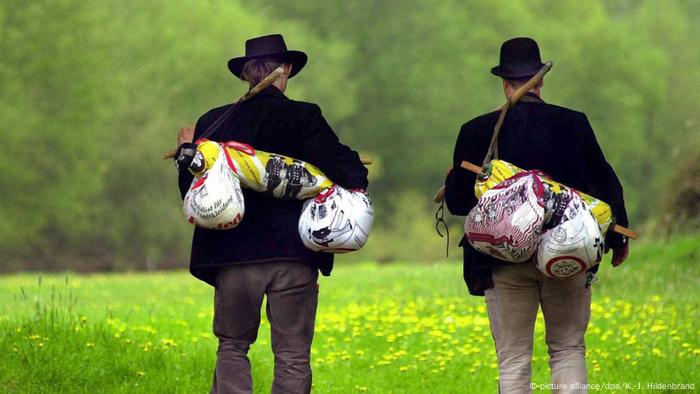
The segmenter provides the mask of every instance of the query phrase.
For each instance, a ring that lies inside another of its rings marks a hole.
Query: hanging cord
[[[449,228],[447,224],[444,219],[444,207],[445,203],[444,198],[436,211],[435,216],[436,223],[435,227],[437,234],[442,238],[446,238],[446,258],[449,258],[449,246],[450,242],[449,233]],[[441,223],[444,228],[446,235],[443,235],[440,230]]]

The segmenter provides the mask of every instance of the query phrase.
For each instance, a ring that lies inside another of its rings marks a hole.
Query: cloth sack
[[[368,195],[363,191],[351,191],[334,184],[331,188],[325,190],[312,199],[308,199],[304,204],[298,224],[299,233],[303,243],[308,249],[319,252],[344,253],[358,250],[364,246],[368,239],[374,221],[374,211]]]
[[[244,199],[238,177],[234,174],[235,170],[231,159],[224,148],[215,143],[213,147],[218,152],[216,158],[208,169],[195,176],[189,189],[185,196],[183,210],[189,222],[201,227],[211,229],[224,230],[236,227],[242,219],[245,211]]]
[[[601,260],[603,253],[603,237],[595,217],[579,194],[574,192],[569,199],[562,214],[558,219],[558,223],[552,228],[544,231],[542,235],[538,246],[536,263],[538,268],[544,275],[554,278],[566,278],[588,270]]]
[[[545,191],[541,180],[536,172],[521,172],[493,186],[480,197],[477,204],[470,212],[465,221],[465,231],[468,242],[478,251],[508,262],[520,263],[529,260],[535,253],[545,217]]]
[[[567,186],[553,180],[547,175],[539,171],[535,171],[539,176],[542,183],[545,188],[548,211],[554,210],[557,200],[562,201],[561,196],[576,193],[581,197],[595,217],[599,225],[601,233],[605,235],[613,220],[611,207],[606,203],[598,199]],[[526,171],[508,162],[501,160],[492,160],[484,168],[482,175],[478,176],[474,189],[477,199],[481,198],[486,192],[502,182],[518,174]]]

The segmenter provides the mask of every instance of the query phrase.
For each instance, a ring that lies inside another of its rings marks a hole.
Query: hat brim
[[[535,75],[546,64],[542,63],[531,63],[524,65],[520,65],[513,67],[504,67],[500,65],[496,66],[491,69],[492,74],[506,79],[513,78],[522,78],[531,77]]]
[[[242,79],[242,73],[244,64],[252,59],[268,57],[276,59],[284,63],[288,63],[292,65],[292,69],[289,78],[291,78],[298,74],[303,68],[307,62],[308,58],[304,52],[291,50],[284,52],[260,55],[258,56],[246,56],[233,58],[228,61],[228,67],[232,74],[241,79]]]

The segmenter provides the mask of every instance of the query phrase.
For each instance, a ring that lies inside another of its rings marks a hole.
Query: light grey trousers
[[[253,393],[250,362],[247,355],[250,345],[256,340],[261,318],[260,313],[264,295],[267,296],[266,314],[271,327],[271,340],[275,361],[272,393],[309,393],[311,389],[312,375],[310,364],[310,353],[313,336],[318,297],[318,270],[297,261],[246,264],[223,268],[217,276],[215,295],[214,331],[219,340],[214,378],[211,393]]]
[[[555,388],[563,385],[584,386],[587,382],[584,335],[590,318],[591,289],[586,286],[586,273],[581,273],[569,278],[555,279],[544,276],[533,263],[498,265],[493,270],[494,287],[486,291],[485,296],[491,329],[497,352],[499,375],[499,393],[530,393],[531,372],[534,326],[539,306],[541,306],[545,321],[546,341],[550,358],[551,377],[556,393],[582,393],[586,390],[564,390]]]

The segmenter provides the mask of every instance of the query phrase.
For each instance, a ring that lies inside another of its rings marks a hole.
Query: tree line
[[[185,266],[191,229],[183,219],[172,163],[159,160],[160,153],[174,147],[176,130],[213,107],[230,103],[247,88],[227,72],[226,60],[243,52],[244,39],[273,32],[283,32],[289,46],[309,53],[308,68],[290,83],[289,97],[318,103],[343,141],[376,160],[371,169],[371,193],[377,210],[377,228],[366,250],[353,258],[388,260],[406,258],[430,260],[443,257],[444,246],[432,230],[431,197],[451,163],[452,149],[461,123],[495,108],[504,101],[499,80],[488,73],[497,62],[500,43],[513,36],[528,35],[539,41],[544,59],[554,60],[554,70],[545,78],[544,100],[587,113],[605,153],[623,181],[632,223],[638,225],[659,219],[662,201],[667,201],[675,168],[699,148],[700,48],[696,43],[700,5],[691,1],[597,1],[580,2],[483,0],[434,2],[427,0],[332,1],[318,2],[193,0],[137,2],[57,0],[5,1],[0,6],[0,128],[7,151],[0,158],[2,201],[0,205],[0,247],[6,262],[2,269],[133,269]]]

